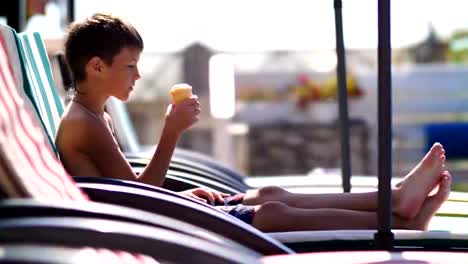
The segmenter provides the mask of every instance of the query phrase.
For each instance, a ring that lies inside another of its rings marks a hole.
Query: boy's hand
[[[190,189],[179,193],[195,199],[204,203],[210,203],[208,204],[214,205],[215,201],[217,201],[221,203],[224,203],[224,198],[230,196],[229,194],[223,193],[205,188],[197,188],[193,189]]]
[[[166,126],[168,126],[170,130],[176,132],[174,133],[180,134],[194,124],[199,120],[198,116],[201,112],[200,103],[197,96],[192,96],[192,97],[181,102],[175,105],[171,103],[168,107],[165,118],[166,120]]]

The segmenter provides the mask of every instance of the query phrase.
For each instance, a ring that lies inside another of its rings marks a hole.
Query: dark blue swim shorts
[[[241,204],[245,195],[245,193],[238,193],[240,194],[233,195],[224,199],[224,204],[219,203],[215,204],[217,208],[235,217],[248,224],[252,224],[255,210],[254,211],[254,206],[249,206],[243,205]]]

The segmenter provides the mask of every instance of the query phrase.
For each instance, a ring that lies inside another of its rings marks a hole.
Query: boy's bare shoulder
[[[67,108],[62,117],[57,133],[56,143],[59,145],[71,147],[78,145],[84,147],[85,147],[86,143],[93,144],[96,139],[105,137],[107,136],[105,127],[100,124],[100,120],[79,108],[77,106],[76,108],[70,107],[72,108]]]
[[[90,115],[89,113],[85,112],[78,108],[68,108],[64,113],[61,119],[59,130],[64,129],[70,130],[73,132],[81,132],[85,131],[89,129],[93,129],[98,128],[99,123],[98,122],[99,120],[95,117]]]

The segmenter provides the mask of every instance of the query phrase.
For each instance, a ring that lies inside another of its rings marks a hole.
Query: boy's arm
[[[166,113],[164,126],[162,132],[160,140],[153,157],[147,166],[139,176],[145,182],[147,177],[152,177],[151,182],[158,186],[162,186],[175,148],[178,140],[181,134],[195,123],[198,121],[198,116],[200,112],[200,105],[196,96],[195,96],[176,105],[169,105]],[[151,174],[151,176],[147,176],[147,174]]]
[[[157,186],[162,186],[174,151],[178,140],[180,136],[179,134],[173,131],[165,124],[160,139],[152,159],[150,161],[147,166],[140,175],[139,178],[144,178],[150,170],[153,184]]]
[[[152,183],[158,186],[162,186],[170,162],[178,140],[180,136],[178,132],[171,130],[171,126],[165,123],[160,140],[153,157],[148,165],[143,172],[140,177],[146,177],[144,176],[146,169],[151,168],[152,173],[151,179]],[[204,203],[208,203],[214,205],[216,201],[223,203],[225,198],[231,195],[223,193],[205,188],[196,188],[180,192],[182,194]]]

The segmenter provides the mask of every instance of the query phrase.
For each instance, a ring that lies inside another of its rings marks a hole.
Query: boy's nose
[[[141,78],[138,68],[136,68],[135,77],[134,76],[135,80],[137,80]]]

